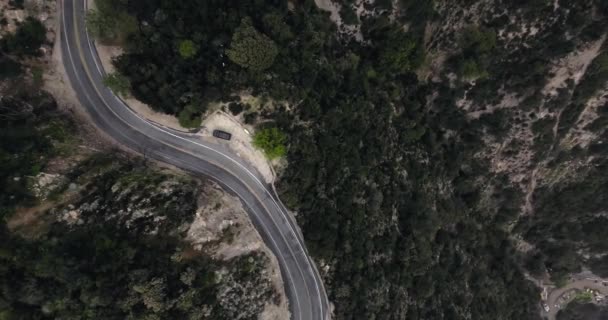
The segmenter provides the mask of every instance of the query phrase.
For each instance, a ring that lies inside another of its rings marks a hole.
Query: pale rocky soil
[[[0,34],[10,33],[14,32],[17,28],[16,23],[24,20],[26,16],[25,10],[20,9],[16,10],[9,9],[9,0],[0,0],[0,11],[2,11],[4,16],[8,20],[8,25],[2,28],[2,32]]]
[[[595,57],[599,55],[602,46],[606,39],[605,35],[597,41],[578,51],[572,53],[565,58],[555,64],[551,71],[554,76],[549,80],[543,91],[544,95],[556,96],[558,88],[562,88],[566,86],[566,81],[570,79],[574,80],[575,84],[578,84],[580,80]]]

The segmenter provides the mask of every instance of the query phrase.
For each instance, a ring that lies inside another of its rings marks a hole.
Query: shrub
[[[287,139],[286,135],[277,128],[273,127],[271,128],[265,128],[257,131],[254,136],[253,141],[254,146],[262,150],[266,155],[269,159],[273,159],[281,157],[285,155],[286,151],[285,142],[286,144]]]
[[[265,35],[257,31],[252,24],[251,19],[243,19],[233,35],[230,47],[226,52],[229,59],[242,67],[254,71],[262,71],[270,67],[273,63],[275,58],[278,53],[278,49],[273,41]]]
[[[123,75],[119,73],[112,73],[105,76],[102,83],[106,86],[116,94],[124,97],[128,96],[131,88],[129,79]]]
[[[257,119],[258,115],[258,113],[256,112],[252,112],[245,114],[244,118],[244,122],[247,124],[254,124]]]
[[[196,107],[192,105],[188,105],[179,113],[178,118],[180,125],[186,128],[196,128],[200,126],[202,121],[201,115],[200,111],[196,109]]]
[[[244,108],[243,104],[234,102],[233,102],[229,104],[228,107],[231,113],[236,116],[242,112]]]
[[[487,72],[474,60],[468,60],[464,61],[461,66],[461,74],[463,78],[467,79],[471,79],[484,78],[488,76]]]
[[[121,43],[131,34],[137,30],[137,20],[132,16],[127,13],[126,7],[121,1],[103,0],[95,0],[96,9],[89,10],[86,17],[87,28],[92,35],[101,41],[112,43]]]
[[[15,77],[21,74],[22,73],[22,69],[21,65],[17,62],[5,56],[0,58],[0,80],[2,80]]]
[[[178,49],[179,53],[182,58],[187,59],[192,57],[195,56],[198,51],[198,46],[191,40],[183,40],[179,42]]]

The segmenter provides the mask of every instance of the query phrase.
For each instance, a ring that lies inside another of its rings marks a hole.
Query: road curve
[[[280,202],[270,185],[264,184],[260,174],[223,145],[205,142],[192,135],[159,126],[139,116],[102,84],[104,72],[95,47],[88,35],[85,26],[86,0],[62,0],[60,4],[61,15],[60,24],[61,52],[66,73],[79,100],[98,129],[104,132],[120,144],[156,160],[167,163],[196,174],[202,174],[216,181],[227,190],[241,199],[252,221],[266,243],[278,260],[288,299],[292,320],[326,320],[330,319],[328,299],[318,272],[307,252],[302,235],[294,220]]]

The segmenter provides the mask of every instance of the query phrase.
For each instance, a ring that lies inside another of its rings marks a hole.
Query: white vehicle
[[[550,307],[545,303],[543,303],[543,310],[544,308],[545,312],[549,312],[550,311]]]

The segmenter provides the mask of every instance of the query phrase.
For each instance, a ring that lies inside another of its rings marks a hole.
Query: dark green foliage
[[[228,107],[231,113],[236,116],[237,115],[241,113],[244,109],[245,108],[243,104],[233,102],[229,104]]]
[[[16,205],[34,205],[36,200],[29,187],[27,177],[37,175],[44,167],[50,158],[58,153],[56,144],[66,139],[66,133],[73,129],[70,123],[66,118],[56,111],[56,104],[54,100],[49,94],[28,89],[28,91],[19,91],[12,95],[2,97],[0,101],[0,160],[0,200],[0,216],[12,211]]]
[[[577,248],[583,248],[593,253],[600,253],[608,251],[608,245],[605,240],[605,231],[608,226],[608,219],[596,214],[605,210],[605,204],[608,199],[608,161],[604,158],[597,161],[589,172],[580,172],[581,176],[577,181],[553,186],[549,188],[540,188],[534,192],[535,204],[535,215],[522,220],[518,228],[525,230],[524,235],[528,241],[536,244],[543,253],[546,267],[552,269],[552,274],[556,279],[569,273],[579,271],[585,259],[577,252]],[[608,269],[608,259],[596,259],[590,261],[591,269],[599,274],[605,274]],[[552,238],[554,241],[545,241]]]
[[[194,105],[188,105],[179,113],[178,118],[180,125],[186,128],[196,128],[200,126],[202,121],[201,115],[201,111],[197,109]]]
[[[194,99],[198,99],[203,107],[211,100],[220,98],[224,86],[232,90],[241,87],[243,81],[247,81],[249,76],[242,74],[243,68],[229,61],[225,51],[230,47],[231,39],[242,20],[249,14],[256,17],[256,23],[264,19],[264,24],[254,25],[256,36],[267,32],[270,36],[279,35],[286,41],[289,36],[289,27],[286,27],[283,16],[286,8],[280,6],[270,10],[263,6],[237,1],[220,2],[200,1],[178,2],[156,0],[152,1],[130,0],[129,4],[130,12],[141,20],[145,20],[149,25],[135,36],[139,40],[129,44],[132,48],[128,54],[120,57],[117,63],[118,68],[131,79],[134,95],[158,110],[173,114],[177,114]],[[197,54],[187,59],[183,59],[178,50],[175,50],[176,36],[180,39],[189,38],[198,50]]]
[[[21,56],[38,56],[40,53],[40,48],[44,43],[46,39],[46,29],[40,21],[32,17],[27,17],[19,26],[15,33],[16,34],[10,34],[4,37],[0,41],[0,48],[6,53]]]
[[[9,5],[17,9],[24,9],[24,0],[9,0]]]
[[[327,261],[336,261],[332,278],[331,297],[336,303],[336,318],[341,319],[363,318],[452,319],[536,319],[535,288],[524,280],[513,258],[513,250],[499,226],[511,221],[518,211],[519,194],[506,187],[495,191],[495,197],[502,208],[495,213],[474,210],[480,192],[472,181],[474,174],[484,173],[470,156],[475,146],[475,129],[465,130],[463,116],[453,109],[448,88],[437,88],[446,99],[445,103],[437,102],[443,112],[432,115],[424,114],[422,107],[427,88],[406,75],[396,78],[377,73],[374,82],[345,82],[343,90],[349,93],[334,97],[321,94],[315,96],[316,101],[304,101],[299,110],[299,116],[309,121],[304,125],[294,125],[289,133],[291,144],[288,161],[297,164],[289,166],[281,182],[282,198],[296,207],[311,252]],[[437,187],[437,182],[446,180],[458,187],[454,193],[443,194]],[[461,136],[443,140],[441,133],[445,127],[462,130]],[[403,88],[389,101],[385,93],[396,87]],[[418,162],[417,158],[429,158],[429,163]],[[353,79],[366,79],[363,74]]]
[[[479,55],[487,53],[494,49],[496,46],[496,34],[493,30],[489,29],[482,29],[475,27],[469,27],[465,29],[461,39],[461,46],[465,52],[465,54],[472,55]]]
[[[608,105],[604,105],[604,106],[598,108],[598,115],[599,117],[589,124],[586,129],[587,129],[593,132],[600,134],[605,131],[608,127]]]
[[[404,11],[405,13],[405,17],[408,21],[412,21],[413,27],[422,29],[426,21],[434,18],[435,14],[435,0],[400,0],[399,3]]]
[[[424,54],[417,40],[410,34],[404,32],[398,25],[389,23],[385,18],[380,18],[367,22],[363,27],[365,36],[374,40],[374,51],[375,55],[374,59],[378,62],[377,71],[388,74],[402,74],[416,69],[422,62],[424,58]]]
[[[88,31],[99,40],[106,43],[123,43],[126,39],[137,30],[137,20],[126,11],[128,0],[95,0],[95,5],[96,9],[92,9],[87,13],[86,20]]]
[[[594,304],[586,303],[573,302],[569,303],[565,309],[559,311],[557,315],[557,320],[603,320],[608,318],[608,309],[603,306],[598,306]]]
[[[354,25],[359,24],[359,19],[357,15],[355,10],[349,5],[343,5],[341,9],[340,10],[340,16],[343,20],[344,23],[348,25]]]
[[[14,78],[22,73],[22,69],[21,64],[15,61],[8,57],[4,56],[0,58],[0,80],[11,79],[9,78]]]
[[[578,85],[573,95],[573,103],[578,104],[584,104],[595,94],[605,86],[608,82],[608,52],[603,52],[594,59],[584,77]]]
[[[250,112],[245,114],[244,119],[245,124],[250,124],[248,125],[254,124],[258,116],[258,113],[256,112]]]
[[[278,52],[276,45],[270,38],[256,30],[250,19],[244,18],[239,26],[235,31],[230,42],[230,48],[226,50],[226,54],[230,60],[244,68],[257,72],[267,69],[272,65]]]
[[[488,76],[487,71],[474,60],[465,60],[462,64],[460,72],[464,78],[469,79],[484,78]]]
[[[125,97],[129,95],[130,91],[130,83],[128,78],[121,74],[114,72],[116,73],[107,74],[103,79],[103,84],[113,91],[117,95]]]
[[[590,260],[589,264],[591,269],[594,273],[595,274],[601,277],[606,278],[608,277],[608,255],[604,255],[603,257],[599,258],[594,258]]]
[[[492,60],[490,56],[491,52],[496,48],[496,33],[491,29],[484,29],[472,26],[465,29],[461,37],[460,42],[463,51],[460,69],[460,73],[464,78],[468,79],[483,78],[488,76],[487,68]]]

